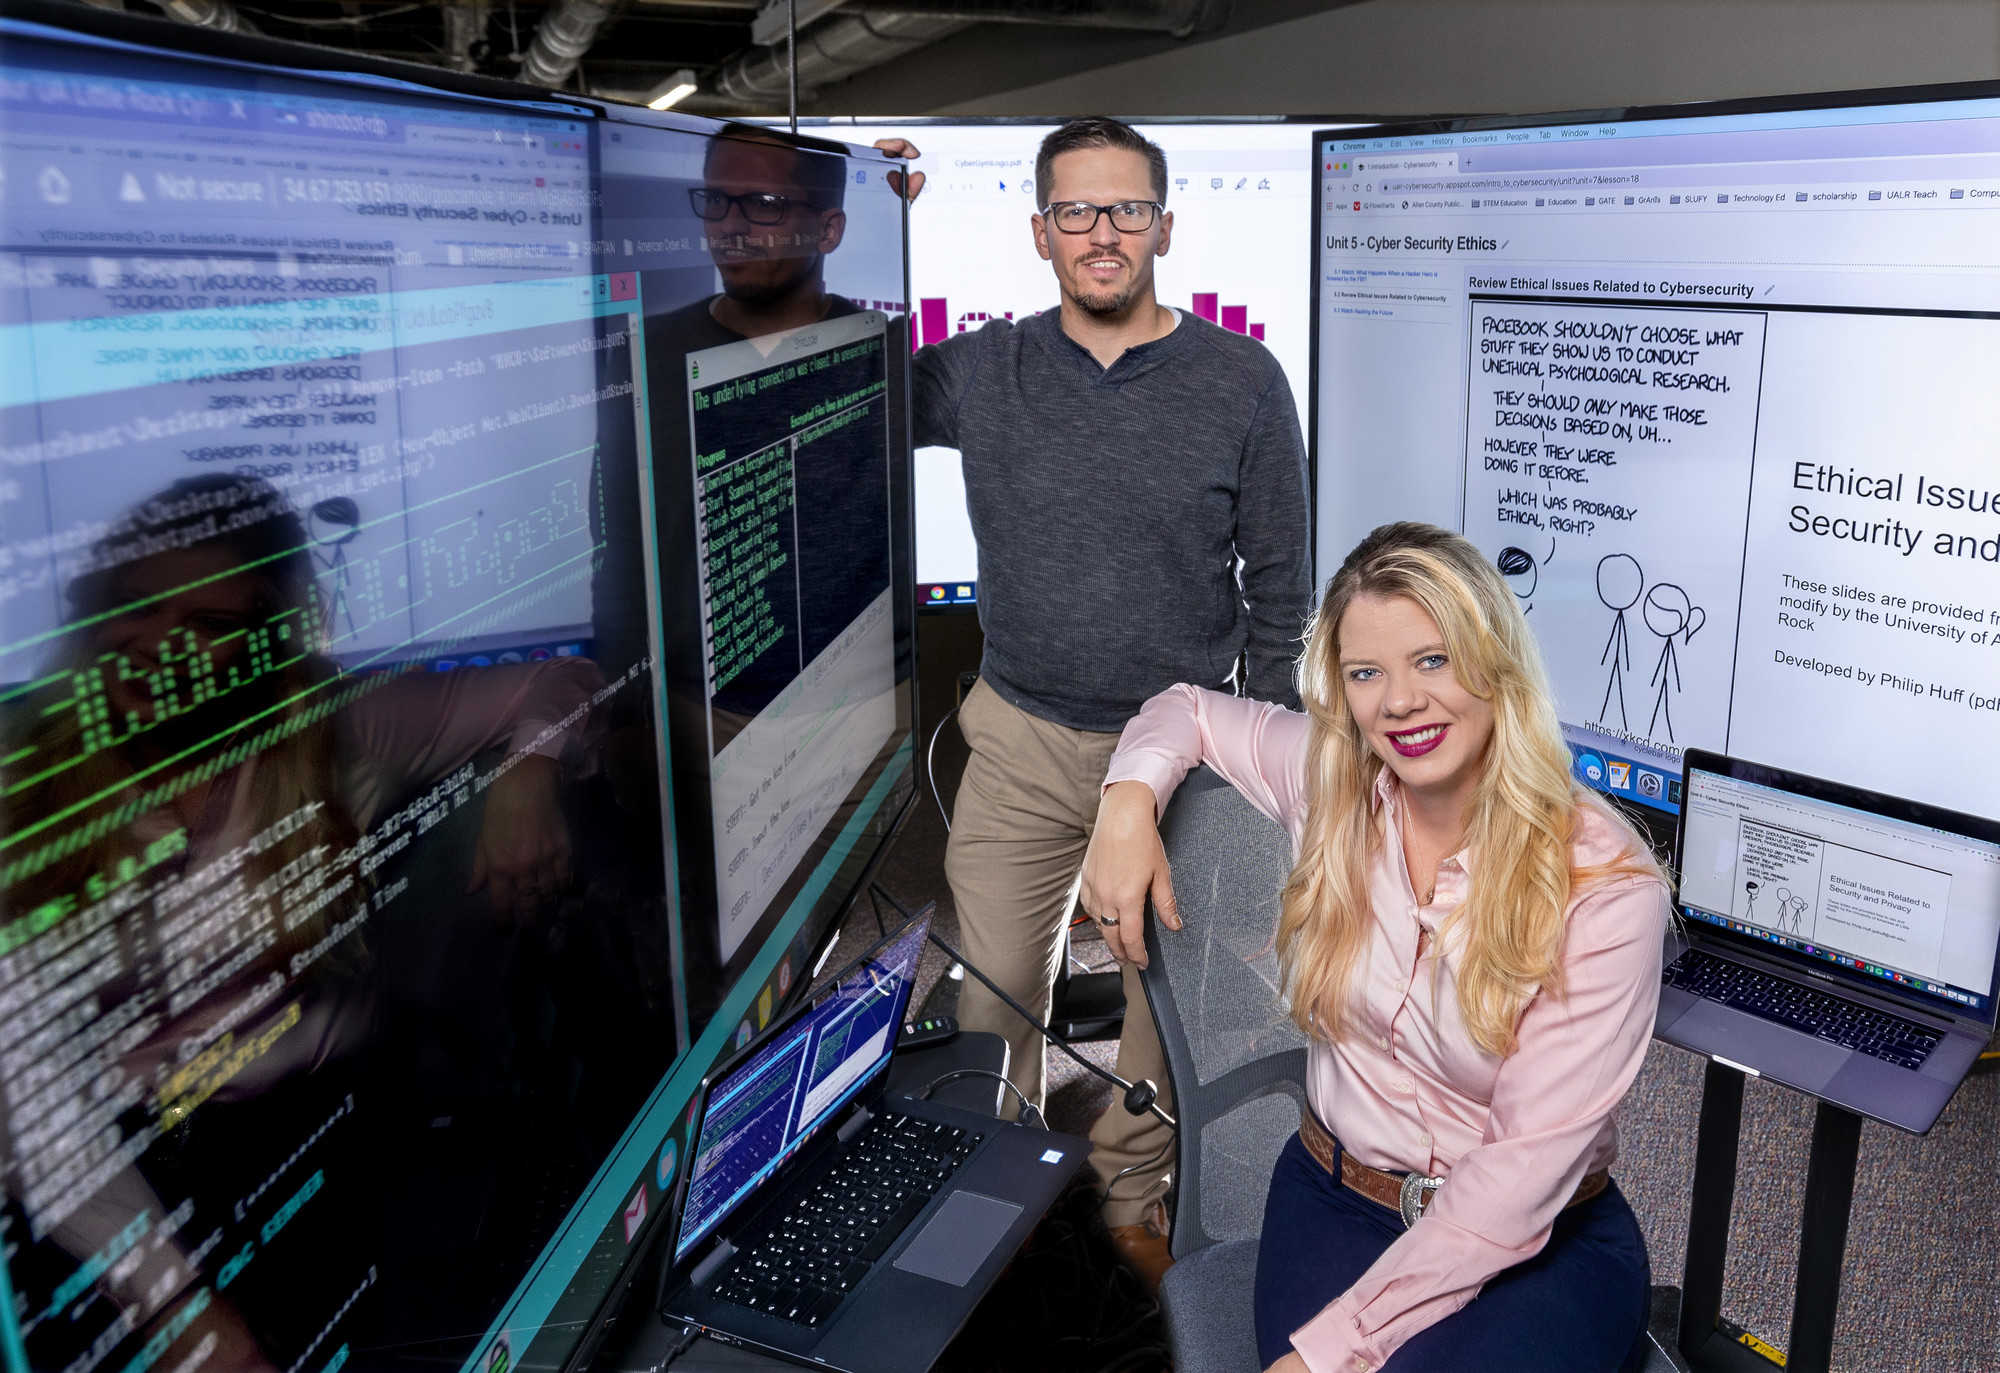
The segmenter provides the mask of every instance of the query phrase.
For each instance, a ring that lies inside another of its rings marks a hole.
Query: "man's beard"
[[[1128,308],[1137,292],[1136,272],[1127,278],[1128,284],[1121,289],[1104,290],[1092,295],[1084,295],[1082,287],[1089,285],[1082,277],[1079,266],[1079,286],[1070,292],[1070,299],[1085,313],[1095,317],[1106,318],[1120,315]],[[1120,253],[1097,253],[1090,255],[1095,258],[1115,258],[1129,268],[1133,265]]]
[[[751,307],[767,307],[781,302],[813,283],[820,261],[817,254],[785,260],[787,266],[774,279],[756,280],[725,270],[721,272],[725,295],[740,304]]]

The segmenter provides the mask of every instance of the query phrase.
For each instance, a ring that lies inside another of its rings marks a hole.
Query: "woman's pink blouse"
[[[1571,900],[1562,955],[1565,996],[1535,995],[1518,1023],[1518,1051],[1503,1059],[1476,1046],[1459,1016],[1455,988],[1456,940],[1435,937],[1464,898],[1477,855],[1464,850],[1442,862],[1432,905],[1419,907],[1401,856],[1398,783],[1385,767],[1373,798],[1383,834],[1368,876],[1375,921],[1352,1027],[1338,1042],[1317,1037],[1311,1045],[1308,1092],[1314,1111],[1358,1161],[1377,1168],[1447,1177],[1421,1221],[1392,1244],[1360,1280],[1291,1337],[1312,1373],[1375,1370],[1407,1339],[1475,1299],[1486,1280],[1536,1254],[1584,1175],[1610,1165],[1617,1153],[1616,1107],[1641,1068],[1655,1019],[1668,900],[1664,883],[1651,877],[1622,877]],[[1299,842],[1308,804],[1303,780],[1308,721],[1302,713],[1179,685],[1151,699],[1124,731],[1105,784],[1136,779],[1152,787],[1160,813],[1189,769],[1206,762]],[[1594,808],[1584,807],[1573,852],[1580,866],[1610,862],[1627,849],[1628,837]]]

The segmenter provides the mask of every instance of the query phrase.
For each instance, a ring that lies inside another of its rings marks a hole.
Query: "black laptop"
[[[1683,924],[1665,974],[1655,1033],[1659,1038],[1902,1129],[1927,1132],[1994,1033],[2000,932],[2000,823],[1714,754],[1688,751],[1675,865]]]
[[[886,1093],[887,1072],[931,919],[927,911],[877,945],[809,1001],[781,1019],[703,1083],[700,1124],[673,1222],[671,1264],[661,1290],[661,1314],[719,1339],[843,1373],[920,1373],[931,1366],[1089,1154],[1088,1141]]]

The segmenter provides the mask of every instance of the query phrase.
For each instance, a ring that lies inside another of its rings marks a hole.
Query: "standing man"
[[[1091,836],[1104,774],[1122,728],[1147,698],[1177,681],[1236,689],[1296,706],[1293,663],[1311,598],[1305,453],[1293,399],[1281,368],[1260,343],[1156,302],[1153,264],[1171,245],[1164,152],[1117,120],[1073,120],[1044,139],[1036,162],[1035,250],[1055,268],[1060,308],[952,337],[915,355],[915,442],[959,449],[978,556],[984,663],[960,717],[971,755],[957,799],[946,863],[968,959],[1045,1019],[1062,951],[1066,901]],[[1122,1259],[1154,1290],[1169,1263],[1163,1200],[1173,1169],[1172,1135],[1153,1115],[1134,1117],[1116,1101],[1091,1132],[1106,1221]],[[964,1028],[999,1033],[1010,1043],[1012,1080],[1037,1105],[1044,1093],[1043,1041],[996,997],[968,978],[958,1014]],[[1123,966],[1127,1008],[1117,1070],[1128,1079],[1153,1078],[1168,1109],[1164,1058],[1133,964]]]

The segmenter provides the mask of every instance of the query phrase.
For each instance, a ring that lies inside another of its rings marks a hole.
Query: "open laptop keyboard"
[[[800,1194],[762,1238],[742,1248],[722,1274],[714,1290],[717,1298],[807,1327],[820,1327],[983,1140],[983,1135],[886,1110],[856,1136],[845,1155],[812,1190]]]
[[[1665,970],[1664,983],[1695,995],[1761,1017],[1909,1069],[1918,1069],[1943,1037],[1940,1033],[1914,1022],[1863,1006],[1698,950],[1688,950]]]

